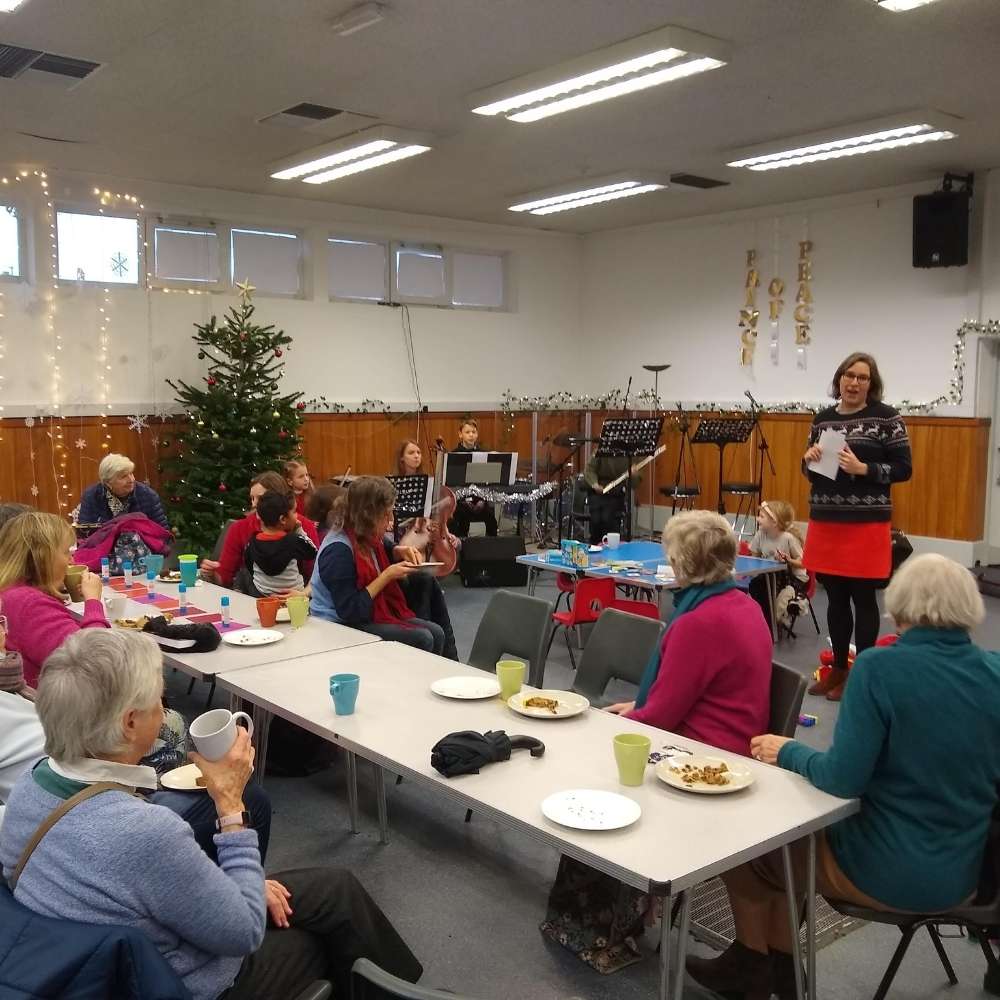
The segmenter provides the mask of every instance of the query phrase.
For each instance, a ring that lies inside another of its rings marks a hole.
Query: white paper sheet
[[[827,428],[821,434],[818,441],[822,454],[819,460],[807,464],[807,468],[832,480],[836,479],[839,469],[839,456],[846,444],[846,435],[841,431]]]

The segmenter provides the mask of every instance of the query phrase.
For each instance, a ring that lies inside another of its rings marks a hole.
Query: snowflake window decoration
[[[135,414],[137,415],[132,415],[127,418],[128,428],[136,433],[140,433],[148,427],[148,418],[144,415]]]

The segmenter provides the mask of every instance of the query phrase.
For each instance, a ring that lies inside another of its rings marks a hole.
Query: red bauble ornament
[[[227,487],[225,483],[220,482],[218,486],[218,491],[221,492],[225,492],[227,491]]]
[[[279,439],[284,440],[288,437],[288,433],[286,431],[282,430],[281,430],[278,435]]]
[[[306,407],[306,403],[304,402],[298,402],[296,405],[296,409],[300,410],[300,411],[305,409]]]
[[[207,385],[212,386],[216,385],[218,383],[214,377],[207,377],[206,380]]]
[[[279,348],[280,349],[275,349],[274,353],[275,357],[279,358],[283,355],[283,351]]]
[[[182,499],[178,496],[174,496],[170,498],[170,499],[172,503],[180,503]]]

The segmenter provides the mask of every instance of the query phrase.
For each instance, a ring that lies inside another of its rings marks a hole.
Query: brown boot
[[[844,681],[835,687],[830,689],[826,694],[826,699],[835,702],[841,701],[847,682],[847,678],[845,677]]]
[[[690,956],[686,960],[686,970],[697,983],[717,993],[735,993],[747,1000],[769,1000],[772,990],[772,968],[769,956],[753,950],[736,941],[716,958],[708,959]]]
[[[796,990],[794,964],[793,956],[787,953],[771,950],[769,954],[772,972],[772,990],[779,1000],[796,1000]],[[805,974],[803,969],[803,984],[805,984]]]
[[[838,687],[842,689],[847,677],[848,670],[834,667],[821,679],[808,688],[808,694],[816,696],[823,696]]]

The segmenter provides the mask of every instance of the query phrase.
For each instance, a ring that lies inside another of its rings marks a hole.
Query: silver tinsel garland
[[[470,485],[452,490],[457,500],[470,499],[482,500],[490,503],[525,503],[534,502],[550,495],[556,488],[556,484],[552,482],[546,482],[528,492],[505,492],[501,489],[496,490],[478,485]]]
[[[989,320],[981,323],[966,320],[956,331],[952,354],[951,374],[947,391],[934,399],[926,401],[914,401],[907,399],[891,404],[903,414],[926,415],[945,405],[961,405],[964,396],[966,337],[973,336],[1000,338],[1000,321]],[[508,390],[502,395],[502,408],[508,416],[521,412],[564,410],[611,410],[621,408],[625,398],[623,392],[617,389],[598,396],[561,391],[545,396],[516,396]],[[759,407],[760,412],[775,413],[815,413],[830,406],[830,402],[784,400],[764,404]],[[743,412],[749,409],[746,405],[717,400],[695,402],[685,408],[696,411],[723,412]],[[650,388],[629,397],[629,407],[636,409],[665,409],[662,399],[658,399]]]

